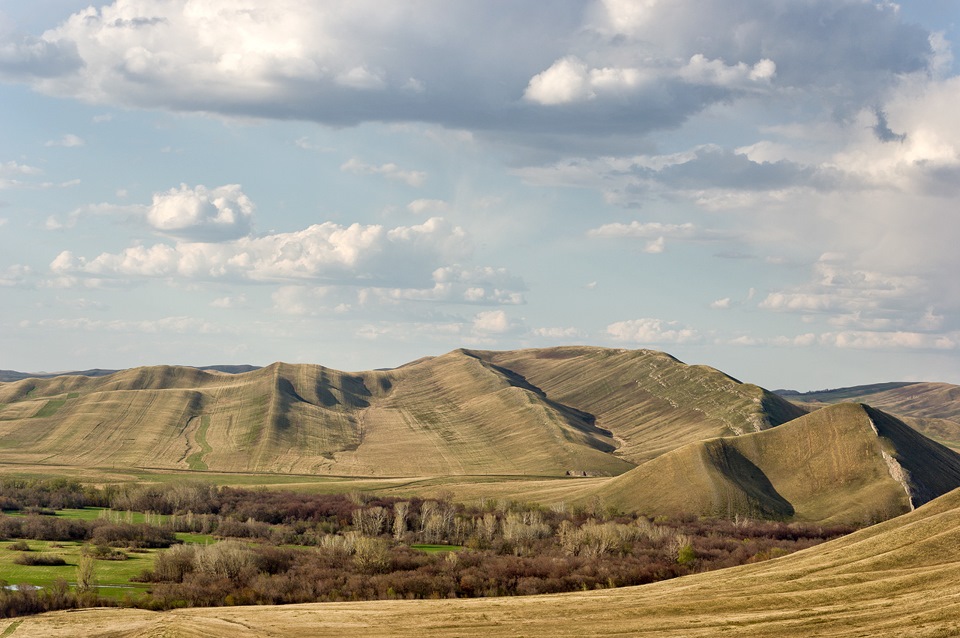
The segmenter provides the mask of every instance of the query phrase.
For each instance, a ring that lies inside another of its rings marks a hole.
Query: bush
[[[8,546],[8,550],[15,551],[28,552],[32,550],[29,545],[26,541],[17,541]]]
[[[13,562],[20,565],[31,566],[61,566],[67,564],[63,557],[55,554],[35,553],[24,553],[14,558]]]

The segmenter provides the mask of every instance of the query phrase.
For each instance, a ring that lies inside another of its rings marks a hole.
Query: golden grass
[[[616,454],[635,463],[640,463],[692,442],[719,436],[737,435],[766,429],[803,415],[804,411],[757,386],[742,383],[712,368],[686,365],[665,353],[648,350],[615,350],[591,347],[562,347],[499,352],[475,352],[482,359],[512,371],[556,401],[596,416],[598,426],[613,431],[622,445]]]
[[[614,636],[715,637],[820,636],[838,638],[892,635],[906,637],[943,638],[960,634],[960,559],[954,550],[960,543],[960,491],[955,491],[911,513],[814,548],[772,561],[636,587],[537,597],[433,601],[391,601],[181,610],[161,613],[112,609],[54,613],[25,619],[13,634],[16,638],[81,636],[183,638],[199,636],[210,638],[243,636],[422,636],[428,638],[510,636]]]
[[[910,510],[909,487],[915,506],[960,486],[960,455],[932,442],[894,418],[856,403],[827,407],[773,429],[747,435],[698,442],[659,457],[603,484],[597,491],[604,501],[624,509],[654,514],[692,513],[731,516],[736,514],[818,521],[872,523]],[[890,466],[894,460],[909,473],[908,486],[897,480]]]

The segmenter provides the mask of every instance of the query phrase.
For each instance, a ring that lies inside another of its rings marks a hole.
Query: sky
[[[495,350],[575,344],[660,350],[765,387],[809,390],[894,380],[960,381],[960,30],[960,0],[893,2],[866,0],[440,0],[321,2],[310,0],[0,0],[0,368],[34,372],[165,364],[316,363],[346,371],[388,367],[462,347]]]

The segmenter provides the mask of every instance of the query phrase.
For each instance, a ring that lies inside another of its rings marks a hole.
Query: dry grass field
[[[72,636],[194,638],[356,636],[484,637],[495,636],[586,636],[739,637],[820,636],[836,638],[895,635],[903,637],[944,638],[960,634],[960,560],[955,551],[960,544],[960,491],[954,491],[908,514],[820,546],[766,562],[637,587],[548,596],[488,599],[314,604],[279,607],[246,607],[180,610],[158,613],[116,608],[54,613],[20,620],[0,621],[0,636],[57,638]]]

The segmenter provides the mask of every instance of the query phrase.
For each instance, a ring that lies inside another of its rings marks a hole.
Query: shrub
[[[8,550],[15,551],[27,552],[31,551],[29,544],[25,541],[17,541],[8,545]]]
[[[13,562],[20,565],[31,566],[61,566],[67,564],[63,557],[55,554],[35,553],[24,553],[14,558]]]

